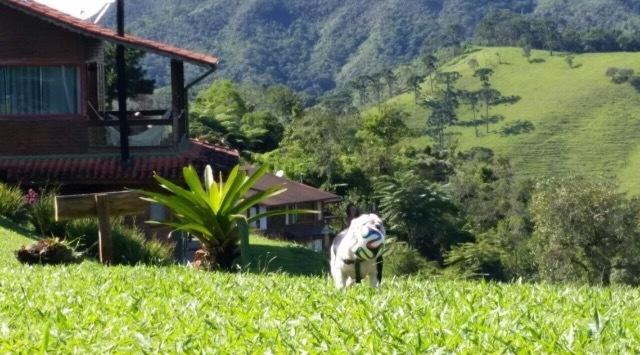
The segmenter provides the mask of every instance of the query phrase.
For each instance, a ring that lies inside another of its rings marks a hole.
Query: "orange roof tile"
[[[146,185],[154,183],[153,174],[157,173],[161,176],[171,180],[181,180],[183,166],[192,165],[201,171],[207,165],[211,165],[216,172],[228,173],[238,162],[239,156],[237,151],[222,147],[213,146],[195,141],[190,141],[187,147],[178,152],[170,153],[159,153],[143,155],[134,155],[129,166],[123,167],[119,155],[99,156],[54,156],[32,157],[0,157],[0,178],[4,181],[27,184],[92,185]]]
[[[199,65],[215,67],[220,63],[217,57],[191,51],[132,35],[125,34],[125,37],[118,36],[115,31],[77,18],[37,2],[30,0],[0,0],[0,3],[9,7],[39,18],[71,31],[87,36],[114,43],[137,48],[171,58],[188,62]]]

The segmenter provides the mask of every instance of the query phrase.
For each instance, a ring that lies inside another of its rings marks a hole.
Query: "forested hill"
[[[297,90],[319,93],[348,82],[359,75],[369,74],[390,68],[454,41],[463,41],[472,38],[479,22],[493,10],[510,10],[515,13],[554,19],[559,25],[580,28],[604,26],[634,27],[640,2],[635,0],[333,0],[127,0],[127,28],[128,32],[186,47],[217,54],[223,59],[220,74],[237,81],[248,81],[265,84],[284,83]],[[157,57],[146,61],[150,74],[163,85],[165,65]],[[113,25],[113,13],[105,21],[105,25]]]

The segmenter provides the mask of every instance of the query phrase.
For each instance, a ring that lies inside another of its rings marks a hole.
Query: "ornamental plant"
[[[150,221],[149,223],[162,224],[189,233],[198,239],[203,245],[202,249],[196,253],[196,264],[209,269],[231,270],[241,250],[242,264],[246,266],[248,262],[249,224],[262,218],[284,214],[319,213],[311,210],[274,210],[248,217],[247,210],[287,190],[281,185],[276,185],[262,191],[251,190],[267,171],[266,164],[249,176],[237,166],[231,172],[225,182],[220,174],[218,181],[215,180],[211,166],[204,168],[203,184],[193,166],[183,168],[183,175],[187,188],[182,187],[155,174],[155,178],[165,193],[160,193],[149,191],[141,191],[145,200],[163,205],[172,210],[175,216],[175,221],[169,222]]]

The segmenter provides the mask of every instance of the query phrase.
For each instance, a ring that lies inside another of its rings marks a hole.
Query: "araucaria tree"
[[[484,114],[481,118],[486,127],[486,132],[489,133],[489,126],[505,119],[503,115],[491,115],[490,111],[491,107],[503,104],[516,104],[521,98],[518,96],[504,96],[501,92],[494,88],[493,88],[490,80],[495,71],[489,68],[480,68],[473,75],[481,80],[481,88],[477,93],[478,97],[484,108]]]
[[[382,76],[388,89],[388,96],[389,98],[393,97],[395,91],[394,90],[396,82],[397,84],[398,79],[394,72],[392,70],[388,69],[382,72]]]
[[[428,135],[435,139],[437,148],[442,151],[445,147],[445,133],[447,128],[457,122],[457,115],[456,110],[459,105],[458,92],[455,88],[455,84],[461,76],[458,72],[442,72],[436,74],[435,80],[438,84],[438,88],[429,96],[424,100],[423,105],[431,111],[426,123]]]
[[[384,84],[382,80],[383,80],[384,76],[382,73],[377,73],[367,77],[369,82],[369,86],[371,90],[375,96],[376,100],[376,104],[380,104],[382,100],[382,93],[384,88]]]
[[[459,94],[461,100],[464,104],[468,105],[471,110],[473,115],[473,119],[458,122],[458,125],[465,127],[473,127],[476,137],[480,137],[479,127],[486,122],[477,116],[480,114],[480,91],[461,91]]]
[[[415,105],[416,104],[417,105],[419,100],[421,88],[421,84],[424,80],[424,77],[419,75],[412,75],[408,77],[406,85],[414,94]]]
[[[426,75],[430,82],[431,91],[433,92],[435,90],[434,86],[435,86],[434,78],[437,73],[438,65],[438,60],[433,54],[428,54],[422,58],[422,63],[423,63]]]

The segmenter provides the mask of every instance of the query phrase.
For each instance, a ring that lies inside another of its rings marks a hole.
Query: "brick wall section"
[[[83,118],[72,118],[66,119],[62,118],[50,119],[22,119],[8,120],[0,119],[0,156],[25,155],[75,154],[86,153],[88,148],[87,120]]]
[[[81,101],[81,111],[83,115],[87,113],[85,103],[86,99],[87,73],[85,63],[100,58],[101,42],[90,39],[7,7],[0,4],[0,65],[41,65],[54,64],[77,65],[80,69]],[[80,154],[88,152],[88,138],[87,117],[79,116],[73,118],[45,117],[0,117],[0,156],[25,155]]]

